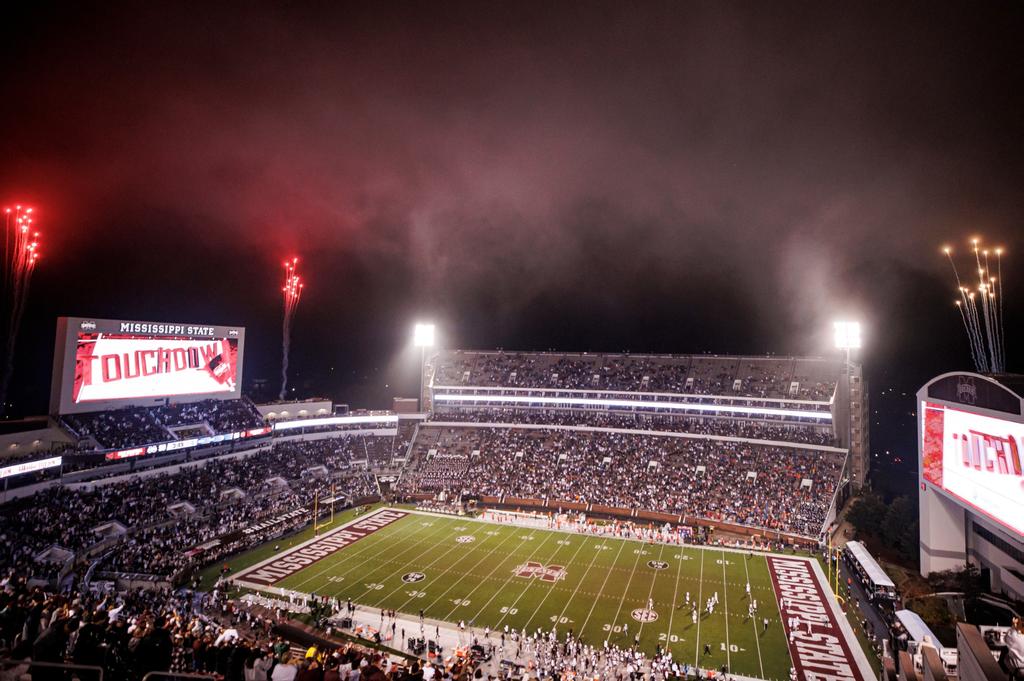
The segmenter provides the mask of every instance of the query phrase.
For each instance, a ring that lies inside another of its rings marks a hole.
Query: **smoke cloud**
[[[397,354],[409,322],[424,311],[442,321],[457,345],[557,345],[570,349],[819,352],[822,329],[838,314],[857,314],[875,328],[879,352],[896,352],[900,308],[933,286],[935,317],[954,331],[960,320],[948,309],[938,245],[978,229],[994,240],[1014,234],[1024,213],[1019,187],[1024,163],[1019,101],[1021,13],[1019,3],[958,7],[757,5],[697,3],[519,5],[435,4],[307,9],[280,7],[105,6],[65,10],[59,23],[43,10],[25,8],[4,51],[6,93],[18,92],[17,105],[0,112],[3,191],[49,208],[53,250],[43,262],[50,292],[65,290],[61,307],[35,301],[40,320],[59,313],[200,317],[271,329],[280,312],[276,268],[282,256],[302,255],[309,287],[294,323],[298,352],[297,371],[353,371],[352,362]],[[71,279],[91,272],[88,290],[68,290]],[[269,341],[262,353],[269,368],[277,351]],[[127,278],[146,286],[126,293]]]

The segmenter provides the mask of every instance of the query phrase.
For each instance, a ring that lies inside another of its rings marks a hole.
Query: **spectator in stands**
[[[657,511],[787,532],[816,539],[823,527],[842,467],[842,455],[810,449],[792,449],[744,442],[605,431],[467,427],[463,428],[421,428],[419,442],[413,447],[413,459],[398,488],[407,494],[444,492],[449,495],[502,496],[581,502],[621,508]]]
[[[107,521],[116,521],[131,531],[116,540],[102,568],[118,572],[174,575],[200,560],[208,561],[255,544],[307,522],[309,516],[300,513],[279,522],[268,522],[311,504],[314,494],[327,499],[333,491],[352,501],[377,494],[373,476],[354,473],[351,468],[353,457],[364,457],[368,447],[361,436],[345,435],[314,440],[282,443],[241,458],[204,461],[171,475],[163,474],[110,483],[96,482],[93,490],[56,487],[0,507],[0,537],[19,539],[0,542],[0,566],[42,576],[54,576],[63,564],[39,558],[50,546],[77,553],[106,540],[93,530]],[[204,551],[190,553],[197,545],[253,527],[260,528]],[[184,501],[196,510],[177,516],[171,514],[169,507]],[[319,468],[322,477],[303,474],[310,468]],[[282,487],[267,483],[271,478],[285,481]],[[237,489],[239,493],[222,499],[222,493]]]
[[[226,434],[265,426],[264,418],[247,399],[226,400],[209,399],[202,401],[156,407],[131,407],[107,411],[65,415],[63,420],[68,429],[80,438],[93,438],[102,449],[122,449],[177,440],[179,434],[189,436]]]
[[[557,388],[577,390],[601,390],[681,393],[766,398],[771,397],[826,401],[833,395],[841,368],[839,361],[769,357],[657,356],[598,354],[492,352],[442,351],[430,358],[429,365],[433,371],[433,384],[439,386],[500,386],[520,388]]]

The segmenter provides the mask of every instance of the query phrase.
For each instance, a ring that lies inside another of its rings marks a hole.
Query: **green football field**
[[[330,595],[368,607],[393,609],[416,618],[422,608],[426,618],[501,631],[505,628],[573,631],[591,643],[610,642],[627,648],[639,634],[641,648],[652,653],[658,645],[671,650],[677,659],[707,667],[726,665],[736,674],[772,679],[787,679],[791,662],[765,557],[730,551],[672,546],[483,522],[466,518],[410,513],[264,588]],[[719,600],[712,615],[704,612],[704,602],[717,591]],[[757,600],[757,615],[748,617],[750,598]],[[693,603],[698,604],[698,622],[691,621]],[[688,591],[691,606],[684,605]],[[762,619],[770,620],[766,631]]]

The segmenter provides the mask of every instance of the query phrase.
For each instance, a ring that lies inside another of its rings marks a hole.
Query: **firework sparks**
[[[3,300],[8,312],[7,321],[8,326],[3,373],[0,383],[0,414],[5,411],[7,393],[14,365],[16,340],[28,295],[32,275],[40,256],[40,235],[34,225],[35,221],[33,207],[17,205],[4,209],[5,231],[3,271]]]
[[[970,241],[977,278],[976,287],[965,286],[953,257],[953,250],[947,246],[942,249],[950,263],[955,278],[959,300],[955,301],[970,344],[972,359],[978,372],[986,373],[1004,373],[1006,365],[1005,344],[1005,329],[1003,317],[1002,286],[1002,256],[1005,249],[997,248],[993,251],[982,247],[978,238],[974,238]],[[992,275],[990,252],[995,254],[996,274]]]
[[[292,319],[301,297],[302,291],[304,286],[298,273],[298,258],[294,257],[289,261],[284,262],[285,277],[282,290],[284,299],[284,311],[282,333],[282,381],[278,399],[284,399],[287,388]]]

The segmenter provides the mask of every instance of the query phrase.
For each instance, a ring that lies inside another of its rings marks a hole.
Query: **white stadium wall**
[[[920,492],[920,553],[921,573],[925,575],[939,571],[963,568],[966,562],[965,517],[965,510],[954,502],[935,491],[926,488]]]
[[[257,404],[256,408],[261,415],[269,421],[302,419],[329,416],[333,414],[334,408],[332,401],[328,400],[312,399],[303,401],[281,402],[274,402],[263,404]]]

